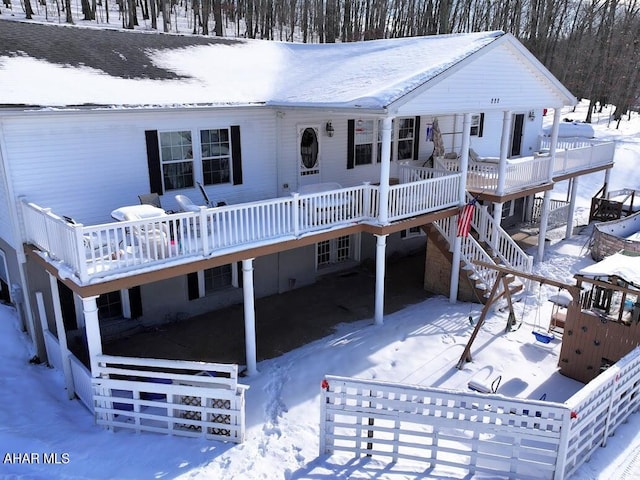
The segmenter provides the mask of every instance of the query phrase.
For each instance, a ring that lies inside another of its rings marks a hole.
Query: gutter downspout
[[[41,360],[46,355],[46,351],[44,347],[44,339],[38,343],[31,302],[30,299],[30,290],[27,283],[24,268],[26,261],[26,256],[23,249],[23,243],[22,234],[18,220],[18,216],[14,192],[9,178],[11,178],[9,166],[6,160],[6,156],[4,152],[5,146],[3,122],[0,121],[0,161],[4,173],[2,181],[3,181],[8,203],[8,209],[13,235],[14,249],[15,249],[21,286],[24,293],[22,297],[26,315],[26,324],[33,346],[33,351]],[[18,247],[14,246],[17,241]]]

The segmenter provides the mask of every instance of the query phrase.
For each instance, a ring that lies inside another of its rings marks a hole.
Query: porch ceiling
[[[172,266],[160,267],[156,270],[139,273],[133,272],[128,276],[89,285],[79,285],[60,273],[56,267],[43,258],[36,247],[30,244],[25,244],[24,249],[27,256],[49,273],[58,279],[79,296],[84,298],[103,294],[185,275],[202,270],[236,262],[247,259],[259,257],[314,244],[318,242],[346,235],[361,233],[367,233],[375,235],[386,235],[410,228],[431,223],[456,214],[459,208],[453,207],[422,215],[383,226],[364,224],[349,225],[345,227],[308,235],[298,239],[285,241],[270,245],[249,248],[245,250]]]

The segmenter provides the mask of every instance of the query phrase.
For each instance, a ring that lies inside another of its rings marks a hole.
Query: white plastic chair
[[[135,238],[143,253],[149,258],[155,260],[167,258],[169,255],[169,246],[171,237],[168,225],[160,223],[155,223],[153,218],[144,219],[134,213],[126,213],[124,217],[125,221],[144,220],[149,224],[133,226],[132,231]]]
[[[178,194],[180,195],[175,195],[175,199],[178,204],[180,208],[183,212],[200,212],[200,206],[196,205],[190,198],[185,195]]]

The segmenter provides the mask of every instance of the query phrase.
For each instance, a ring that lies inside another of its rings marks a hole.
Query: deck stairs
[[[461,273],[466,274],[476,293],[476,297],[484,303],[488,296],[498,276],[498,271],[490,268],[478,266],[475,262],[479,261],[489,264],[504,266],[514,270],[526,273],[531,273],[533,265],[533,257],[524,252],[502,227],[496,225],[486,206],[479,205],[475,208],[470,235],[462,237],[461,252]],[[453,216],[436,222],[424,228],[425,232],[438,248],[453,261],[453,240],[455,240],[457,216]],[[519,292],[526,286],[515,277],[511,275],[507,277],[512,294]]]

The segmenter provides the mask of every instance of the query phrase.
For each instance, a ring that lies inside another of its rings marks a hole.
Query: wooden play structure
[[[592,278],[576,274],[577,285],[582,288],[581,303],[576,312],[570,312],[565,327],[559,363],[561,373],[577,380],[587,383],[616,362],[640,344],[640,289],[632,285],[615,275],[604,278]]]
[[[498,275],[478,321],[457,365],[457,369],[462,369],[465,363],[471,361],[471,347],[492,304],[505,295],[510,313],[506,331],[510,329],[514,316],[511,294],[506,284],[508,276],[515,276],[537,282],[541,285],[550,285],[558,287],[558,294],[548,297],[553,305],[548,327],[545,331],[536,325],[533,333],[537,341],[546,343],[552,338],[561,338],[562,342],[558,367],[562,374],[579,381],[587,383],[631,351],[640,344],[640,289],[617,274],[606,274],[606,267],[596,275],[590,275],[587,268],[584,274],[575,274],[576,285],[571,285],[535,275],[518,272],[505,267],[482,265],[497,270]],[[638,271],[634,263],[640,264],[640,257],[622,257],[622,263],[631,271]],[[500,291],[500,284],[505,287]]]
[[[506,297],[509,310],[509,314],[505,331],[509,331],[513,326],[515,319],[515,313],[513,309],[513,303],[509,286],[509,278],[514,276],[544,284],[555,286],[561,289],[565,289],[571,296],[572,300],[569,304],[579,305],[580,295],[579,287],[560,282],[536,275],[517,271],[498,265],[493,265],[483,262],[474,262],[479,266],[493,269],[499,272],[497,276],[489,296],[484,306],[471,336],[457,364],[457,369],[462,369],[465,363],[472,361],[471,352],[471,347],[483,324],[487,314],[492,304],[501,298]],[[548,331],[544,331],[537,326],[533,333],[537,340],[547,344],[553,337]],[[500,285],[504,286],[500,292]]]

